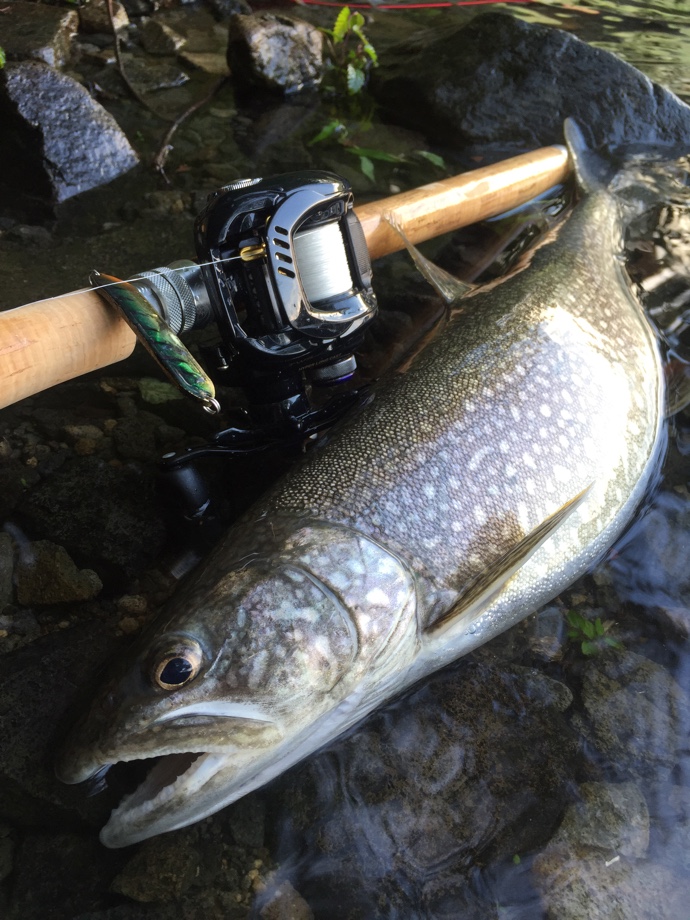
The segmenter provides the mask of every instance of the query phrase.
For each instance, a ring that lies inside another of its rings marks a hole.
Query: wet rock
[[[690,895],[690,887],[686,879],[676,875],[661,865],[621,858],[610,861],[599,856],[581,859],[571,858],[561,847],[554,847],[538,857],[533,868],[535,881],[541,893],[547,920],[665,920],[674,920],[687,915],[687,900]]]
[[[609,858],[618,854],[632,858],[640,858],[646,854],[649,844],[650,819],[645,798],[635,783],[610,784],[598,783],[585,783],[579,789],[579,800],[567,809],[560,827],[550,845],[565,845],[572,851],[600,850]]]
[[[19,603],[27,606],[77,602],[91,599],[98,595],[102,588],[102,583],[94,571],[87,569],[79,570],[64,548],[48,541],[37,541],[22,547],[16,570],[17,599]]]
[[[116,802],[110,793],[89,797],[82,786],[67,786],[57,781],[54,770],[55,757],[66,730],[74,721],[73,709],[85,708],[92,683],[102,680],[103,664],[122,652],[123,642],[115,638],[114,627],[96,620],[71,628],[58,630],[4,656],[0,679],[0,775],[0,817],[20,829],[30,827],[63,831],[83,827],[85,820],[99,828]]]
[[[211,74],[223,75],[228,73],[228,66],[225,54],[209,52],[189,52],[183,51],[180,55],[181,60],[195,69]]]
[[[317,915],[331,903],[341,904],[342,915],[371,916],[395,908],[400,916],[412,915],[416,905],[439,899],[475,866],[527,851],[549,839],[565,805],[575,742],[560,712],[568,694],[556,693],[548,677],[541,683],[531,670],[500,667],[479,654],[431,679],[427,685],[368,719],[362,728],[275,783],[271,801],[282,815],[277,834],[284,834],[277,858],[305,854],[292,879]],[[488,906],[474,892],[463,901],[463,916],[490,915]]]
[[[7,64],[2,73],[2,84],[0,88],[0,117],[4,123],[3,143],[0,147],[0,175],[7,186],[33,198],[59,202],[108,182],[135,166],[138,158],[114,120],[74,79],[38,62],[23,62],[18,64]]]
[[[79,916],[82,912],[93,908],[94,904],[103,903],[103,891],[111,877],[123,860],[122,854],[99,847],[91,836],[68,833],[53,835],[31,832],[26,834],[15,855],[15,875],[7,920],[41,917],[45,920],[65,920]]]
[[[0,821],[0,882],[9,876],[13,869],[14,843],[10,826]]]
[[[164,836],[146,841],[111,884],[112,890],[141,903],[176,901],[190,885],[196,876],[201,857],[192,842],[196,840],[196,832],[192,831],[176,833],[174,837]]]
[[[562,142],[562,125],[565,117],[573,117],[585,126],[596,145],[644,142],[684,144],[690,131],[690,109],[672,94],[615,56],[585,43],[565,31],[521,21],[501,12],[479,16],[466,25],[431,37],[422,34],[390,50],[372,75],[371,90],[387,118],[424,131],[430,139],[469,147],[494,145],[503,152]]]
[[[79,8],[79,21],[81,30],[86,34],[103,33],[112,34],[112,28],[106,0],[91,0]],[[112,0],[113,18],[114,26],[117,31],[124,29],[129,25],[129,18],[125,7],[117,0]]]
[[[2,18],[2,46],[9,61],[35,58],[53,67],[61,67],[69,60],[71,37],[77,31],[78,17],[77,11],[20,0],[16,0],[5,7]]]
[[[0,614],[6,606],[12,602],[14,589],[13,584],[14,562],[14,543],[11,537],[8,533],[0,533]]]
[[[207,0],[207,5],[211,10],[215,18],[220,21],[227,21],[237,14],[248,15],[252,13],[250,5],[246,0]]]
[[[690,501],[686,496],[664,491],[655,496],[645,514],[638,519],[626,534],[609,564],[608,568],[620,597],[644,606],[661,608],[686,633],[690,632],[690,568],[687,563],[690,556]]]
[[[292,92],[320,83],[323,71],[323,35],[316,27],[298,18],[282,14],[266,12],[257,14],[233,16],[230,23],[227,59],[234,80],[239,84],[257,84],[273,91]]]
[[[288,881],[284,881],[274,889],[270,898],[260,911],[260,920],[313,920],[314,915],[307,903]]]
[[[155,502],[152,475],[131,467],[120,469],[85,458],[71,458],[51,476],[47,477],[25,496],[17,510],[23,526],[33,534],[63,545],[77,562],[97,571],[102,580],[116,583],[145,568],[160,552],[165,539],[165,527]]]
[[[139,33],[143,47],[149,53],[156,55],[172,55],[185,45],[186,38],[164,23],[156,19],[147,19],[140,27]]]
[[[593,756],[604,761],[621,776],[648,777],[655,776],[659,779],[681,765],[687,764],[687,736],[690,725],[690,700],[687,693],[663,667],[648,659],[628,651],[618,651],[599,656],[585,664],[582,676],[582,698],[587,718],[576,717],[574,722],[593,746]]]
[[[122,57],[126,72],[129,79],[139,92],[144,94],[181,86],[189,81],[189,76],[177,66],[159,61],[153,61],[144,59],[123,53]],[[119,74],[111,75],[119,79]]]

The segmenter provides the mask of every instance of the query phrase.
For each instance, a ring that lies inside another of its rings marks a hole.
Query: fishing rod
[[[242,179],[213,192],[195,223],[196,261],[185,260],[144,271],[124,281],[100,272],[91,273],[91,287],[0,312],[0,408],[68,380],[127,358],[139,340],[179,389],[209,412],[220,411],[215,384],[242,388],[247,404],[235,423],[214,435],[206,446],[164,456],[160,469],[187,520],[201,518],[209,506],[209,489],[196,464],[202,458],[247,455],[280,443],[301,442],[332,425],[363,397],[358,390],[335,387],[351,378],[356,370],[355,353],[377,308],[372,283],[371,261],[404,248],[405,239],[413,244],[512,210],[565,181],[570,168],[566,149],[554,145],[354,208],[350,185],[331,172],[303,171],[265,179]],[[203,349],[203,367],[178,336],[215,322],[220,341]]]

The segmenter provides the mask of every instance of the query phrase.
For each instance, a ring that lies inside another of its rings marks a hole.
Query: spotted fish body
[[[627,523],[657,466],[661,449],[662,375],[655,339],[629,286],[620,258],[622,223],[616,198],[592,180],[583,150],[573,154],[586,193],[555,240],[537,251],[529,269],[492,290],[466,298],[447,326],[406,371],[383,384],[372,404],[273,488],[231,532],[182,591],[78,727],[61,760],[59,772],[67,782],[80,782],[111,762],[164,755],[142,786],[116,809],[101,836],[108,846],[121,846],[198,820],[254,789],[327,742],[414,681],[490,639],[560,592],[596,560]],[[193,644],[199,668],[183,687],[163,689],[155,680],[161,665]]]

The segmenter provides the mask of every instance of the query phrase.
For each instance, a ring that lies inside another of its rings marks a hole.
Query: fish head
[[[117,848],[198,821],[260,785],[320,745],[317,727],[348,695],[385,637],[387,627],[378,630],[371,606],[360,623],[346,593],[335,589],[338,573],[328,545],[329,559],[301,545],[269,556],[261,554],[227,567],[227,553],[220,552],[174,599],[158,621],[141,637],[100,691],[69,736],[58,759],[57,776],[66,783],[100,780],[114,763],[159,758],[143,783],[114,810],[100,837],[104,845]],[[398,604],[392,590],[384,590],[378,580],[380,594]],[[392,565],[389,577],[396,581],[396,565]],[[378,621],[388,623],[383,608]],[[362,579],[370,577],[362,565]]]

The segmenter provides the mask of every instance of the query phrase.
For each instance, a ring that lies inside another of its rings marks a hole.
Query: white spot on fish
[[[487,515],[483,508],[477,506],[474,510],[474,514],[475,520],[480,526],[486,524],[487,520]]]
[[[552,413],[551,407],[547,404],[542,404],[539,411],[543,416],[547,418],[551,417]]]

